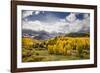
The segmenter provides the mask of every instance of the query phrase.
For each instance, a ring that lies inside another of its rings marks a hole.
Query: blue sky
[[[23,21],[22,26],[23,29],[28,29],[36,31],[41,31],[43,30],[50,33],[54,32],[61,33],[67,33],[74,32],[85,31],[89,31],[90,23],[90,17],[89,13],[83,13],[67,12],[55,12],[51,11],[53,12],[49,11],[39,11],[35,10],[37,11],[33,10],[22,10],[22,23]]]

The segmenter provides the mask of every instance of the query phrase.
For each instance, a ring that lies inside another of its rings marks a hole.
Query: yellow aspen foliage
[[[33,42],[34,41],[30,38],[22,38],[22,45],[23,47],[28,49],[31,48],[32,48]]]
[[[52,54],[54,53],[53,46],[52,45],[48,45],[48,51],[51,55]]]
[[[81,54],[83,50],[89,50],[90,46],[90,39],[87,37],[73,37],[75,38],[71,37],[67,37],[61,36],[62,37],[57,37],[55,41],[54,42],[56,42],[50,45],[52,45],[51,48],[49,44],[48,47],[48,51],[52,54],[58,54],[67,55],[71,55],[73,50],[74,51],[75,51],[79,53],[77,54]],[[53,42],[53,40],[51,41]],[[74,53],[75,53],[76,52],[74,52]]]

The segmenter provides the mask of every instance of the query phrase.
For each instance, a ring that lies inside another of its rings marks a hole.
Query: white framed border
[[[53,7],[46,7],[40,6],[42,7],[38,6],[29,6],[17,5],[17,68],[23,68],[38,67],[43,67],[56,66],[60,66],[64,65],[62,66],[67,65],[79,65],[90,64],[94,64],[94,10],[92,9],[86,9],[72,8],[67,8]],[[66,12],[77,12],[86,13],[90,13],[90,59],[88,60],[77,60],[63,61],[56,61],[42,62],[32,62],[22,63],[22,50],[21,45],[22,45],[21,41],[22,37],[22,32],[21,34],[22,31],[21,24],[22,26],[21,21],[22,23],[21,18],[21,10],[32,10],[47,11],[51,11]]]

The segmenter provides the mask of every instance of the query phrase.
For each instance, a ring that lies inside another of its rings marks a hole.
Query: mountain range
[[[45,40],[49,38],[52,38],[58,36],[65,35],[63,36],[73,37],[77,37],[88,36],[89,37],[90,36],[89,32],[79,32],[65,33],[58,33],[54,32],[50,33],[45,31],[36,31],[24,29],[22,31],[22,37],[30,37],[34,39],[41,40]]]

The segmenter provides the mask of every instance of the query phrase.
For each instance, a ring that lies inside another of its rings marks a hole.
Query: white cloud
[[[71,13],[68,17],[66,17],[68,21],[67,21],[64,19],[60,19],[59,21],[55,22],[55,20],[53,21],[52,19],[52,23],[50,22],[42,22],[38,20],[34,21],[23,21],[23,25],[22,28],[24,29],[28,29],[36,31],[41,31],[42,30],[46,31],[50,33],[55,32],[60,33],[64,33],[77,32],[81,30],[85,30],[85,31],[89,29],[90,25],[90,20],[89,15],[84,15],[85,19],[81,20],[77,19],[76,20],[75,13]],[[49,16],[52,17],[50,19],[53,17]],[[49,18],[48,19],[49,21]],[[68,22],[69,21],[71,22]],[[54,22],[56,23],[53,23]]]
[[[65,18],[70,22],[65,22],[68,23],[69,23],[69,32],[77,32],[81,30],[84,31],[88,31],[88,30],[90,26],[90,19],[89,14],[84,14],[84,19],[82,20],[76,19],[76,17],[77,13],[71,13],[70,15]]]
[[[66,16],[66,20],[70,22],[74,22],[76,19],[75,13],[71,13],[70,15]]]
[[[34,11],[23,11],[22,15],[23,17],[24,18],[28,16],[33,14]]]
[[[89,23],[90,25],[90,20],[89,15],[86,15],[85,13],[84,17],[85,15],[85,19],[81,22],[83,23],[83,28],[81,28],[85,30],[84,31],[88,30],[90,27]]]
[[[43,26],[40,21],[36,20],[37,21],[23,21],[23,24],[22,28],[25,29],[35,30],[36,31],[43,30]]]
[[[39,11],[33,11],[29,10],[31,11],[23,11],[22,16],[24,18],[31,15],[37,15],[41,12]]]
[[[40,12],[41,11],[35,11],[35,15],[38,15]]]
[[[84,18],[88,18],[89,16],[89,14],[84,14]]]
[[[43,30],[49,32],[49,33],[56,32],[65,32],[62,27],[66,25],[66,23],[64,22],[57,22],[54,24],[50,25],[46,25],[46,24],[41,22],[37,20],[35,21],[27,21],[29,22],[23,21],[23,25],[22,28],[24,29],[28,29],[32,30],[37,31]]]
[[[81,23],[83,22],[78,19],[73,22],[69,24],[69,31],[72,32],[77,32],[82,29],[83,24]]]

